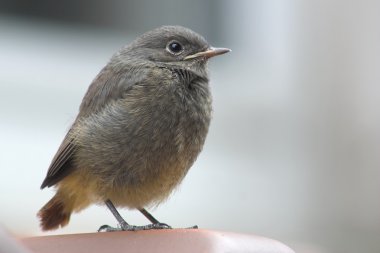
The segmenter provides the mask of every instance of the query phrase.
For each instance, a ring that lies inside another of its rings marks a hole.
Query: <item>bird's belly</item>
[[[100,202],[109,199],[117,206],[122,206],[132,208],[139,208],[158,204],[166,199],[184,177],[199,153],[200,149],[188,144],[184,146],[179,147],[172,136],[168,136],[167,140],[161,145],[144,145],[139,148],[135,145],[135,150],[131,151],[129,146],[125,148],[121,147],[115,150],[113,155],[109,154],[105,157],[101,159],[103,167],[95,164],[90,167],[81,166],[81,170],[86,172],[81,174],[91,178],[82,179],[82,182],[96,182],[98,189],[92,192],[93,198]]]
[[[117,185],[111,187],[107,187],[103,197],[109,199],[117,206],[123,206],[131,208],[139,208],[159,204],[167,198],[176,186],[180,183],[187,172],[188,168],[180,165],[172,165],[170,166],[166,165],[166,168],[162,168],[162,171],[153,175],[148,175],[143,179],[140,178],[138,182],[131,184],[121,182]]]

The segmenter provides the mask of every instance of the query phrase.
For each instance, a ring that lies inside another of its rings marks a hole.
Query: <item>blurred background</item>
[[[232,53],[211,60],[210,67],[214,106],[214,116],[204,150],[180,187],[167,202],[152,211],[158,219],[175,227],[184,227],[196,224],[203,228],[256,234],[280,240],[299,252],[307,253],[380,252],[380,1],[369,1],[225,0],[164,1],[100,0],[68,1],[26,0],[0,0],[0,224],[13,233],[20,236],[93,232],[102,224],[116,225],[116,221],[106,207],[94,206],[72,216],[70,224],[64,228],[51,233],[41,233],[35,213],[55,194],[53,189],[39,190],[51,160],[77,113],[79,104],[89,84],[115,51],[146,31],[165,24],[176,24],[186,26],[203,35],[212,45],[232,48]],[[141,225],[148,223],[139,212],[127,210],[120,210],[128,222]]]

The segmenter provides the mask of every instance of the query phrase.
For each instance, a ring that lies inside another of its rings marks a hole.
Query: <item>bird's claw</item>
[[[106,232],[125,231],[138,231],[142,230],[161,229],[172,229],[172,227],[164,223],[157,223],[153,224],[150,224],[142,226],[138,226],[126,224],[121,224],[117,227],[112,227],[108,225],[102,225],[98,230],[98,232]]]

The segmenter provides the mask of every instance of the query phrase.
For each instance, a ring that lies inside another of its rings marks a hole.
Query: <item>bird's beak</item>
[[[231,51],[231,49],[225,48],[218,48],[210,47],[204,51],[200,52],[184,57],[184,60],[187,60],[196,58],[203,57],[207,59],[215,56],[227,53]]]

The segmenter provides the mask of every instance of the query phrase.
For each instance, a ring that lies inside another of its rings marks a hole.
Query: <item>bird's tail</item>
[[[37,215],[40,220],[40,225],[43,231],[52,230],[56,229],[60,227],[63,227],[68,224],[72,210],[72,205],[68,205],[68,203],[65,203],[65,199],[58,192],[52,199],[41,208]]]

